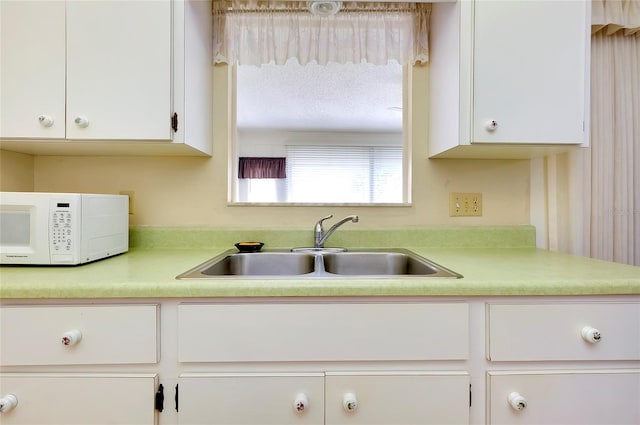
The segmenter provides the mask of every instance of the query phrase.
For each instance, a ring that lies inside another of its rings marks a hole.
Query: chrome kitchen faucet
[[[344,218],[338,222],[333,225],[329,230],[325,232],[323,226],[323,221],[324,221],[333,217],[333,215],[331,214],[317,221],[314,227],[314,248],[324,248],[324,245],[329,236],[339,227],[343,224],[349,221],[356,223],[359,221],[359,217],[356,215],[351,215]]]

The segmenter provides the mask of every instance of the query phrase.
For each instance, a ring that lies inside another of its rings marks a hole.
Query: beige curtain
[[[597,33],[601,32],[605,34],[610,35],[620,31],[626,35],[637,34],[640,30],[640,1],[636,0],[592,0],[592,33]]]
[[[241,65],[260,65],[270,63],[283,64],[288,60],[294,58],[303,65],[312,61],[322,65],[329,63],[368,63],[384,65],[393,60],[401,64],[425,63],[428,59],[428,26],[430,5],[423,3],[370,3],[318,1],[305,2],[264,0],[215,0],[213,4],[214,34],[214,55],[216,63],[237,63]],[[337,13],[322,17],[309,11],[312,3],[321,3],[320,9],[334,3],[338,4],[340,9]]]
[[[604,30],[592,35],[591,134],[591,158],[585,169],[591,180],[590,251],[592,257],[630,264],[640,265],[640,31],[631,36],[626,30],[609,35]]]

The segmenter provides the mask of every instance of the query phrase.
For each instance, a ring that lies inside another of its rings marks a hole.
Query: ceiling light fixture
[[[335,15],[340,9],[342,5],[342,2],[336,1],[312,1],[308,2],[308,8],[310,12],[314,15],[319,16],[328,16]]]

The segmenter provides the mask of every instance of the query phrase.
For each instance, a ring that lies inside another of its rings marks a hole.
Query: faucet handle
[[[329,219],[333,217],[333,214],[329,214],[329,215],[324,217],[317,221],[315,228],[318,229],[318,228],[322,229],[322,224],[324,221]]]

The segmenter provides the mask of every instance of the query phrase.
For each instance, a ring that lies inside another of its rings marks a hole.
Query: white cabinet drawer
[[[156,421],[154,398],[158,377],[154,374],[96,374],[80,373],[76,374],[12,373],[2,373],[0,377],[0,396],[5,397],[9,394],[14,396],[18,403],[14,408],[1,414],[0,422],[4,425],[62,424],[69,425],[111,424],[132,425],[153,425]]]
[[[640,360],[640,303],[567,303],[565,304],[488,304],[487,309],[488,332],[487,345],[487,359],[494,361],[578,360]],[[598,331],[600,338],[590,341],[581,334],[590,327]]]
[[[179,381],[179,424],[261,425],[311,424],[324,425],[324,375],[320,373],[292,374],[226,374],[181,374]]]
[[[90,306],[8,306],[0,307],[0,361],[3,366],[19,365],[115,364],[157,363],[158,359],[158,319],[159,309],[157,305],[125,305],[103,306],[94,305]]]
[[[609,425],[636,424],[640,423],[640,370],[596,371],[585,371],[491,372],[488,375],[488,424],[529,424],[533,425],[554,424],[594,424]],[[516,393],[526,405],[520,410],[511,406],[509,395]]]
[[[387,372],[364,372],[362,373],[327,373],[325,382],[326,400],[326,425],[351,424],[371,425],[376,424],[410,425],[421,424],[426,425],[469,424],[469,377],[466,373]],[[356,401],[354,410],[347,410],[344,404],[349,401]]]
[[[468,305],[464,303],[320,303],[222,304],[181,304],[178,313],[178,330],[179,340],[178,357],[180,362],[277,361],[338,361],[361,360],[437,360],[444,359],[459,360],[468,358]]]

